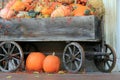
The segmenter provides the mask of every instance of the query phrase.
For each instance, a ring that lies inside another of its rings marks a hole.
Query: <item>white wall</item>
[[[117,58],[117,65],[119,72],[120,70],[120,7],[118,7],[120,4],[120,0],[117,0],[117,28],[116,32],[117,30],[116,36],[117,40],[116,41],[116,46]]]
[[[118,15],[116,14],[120,14],[120,7],[119,9],[119,13],[116,11],[118,11],[117,7],[118,9],[118,5],[120,5],[120,0],[103,0],[105,7],[106,12],[105,15],[105,26],[104,24],[105,29],[105,33],[106,43],[111,45],[115,50],[117,55],[117,62],[115,67],[113,71],[120,71],[120,50],[119,52],[120,46],[120,34],[119,36],[120,32],[120,22],[119,24],[120,20],[120,15],[118,19]],[[119,19],[119,23],[118,21]]]

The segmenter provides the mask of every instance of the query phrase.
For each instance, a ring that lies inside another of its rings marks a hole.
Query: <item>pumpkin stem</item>
[[[53,52],[52,55],[55,56],[55,52]]]

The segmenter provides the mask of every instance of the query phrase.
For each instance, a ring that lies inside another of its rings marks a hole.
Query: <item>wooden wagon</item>
[[[100,71],[105,72],[111,72],[115,65],[116,61],[116,56],[115,52],[112,47],[105,43],[104,36],[104,31],[103,26],[99,25],[102,23],[94,16],[93,15],[89,16],[70,17],[54,18],[42,18],[38,19],[34,18],[28,19],[18,19],[6,20],[0,19],[0,42],[1,40],[0,47],[0,70],[5,72],[9,72],[17,70],[21,65],[23,63],[24,57],[24,53],[23,49],[19,44],[19,43],[26,42],[57,42],[57,43],[61,42],[65,42],[66,44],[66,46],[64,48],[62,56],[62,59],[65,69],[69,71],[70,72],[77,72],[82,69],[82,68],[84,65],[85,58],[94,60],[94,62],[96,66]]]

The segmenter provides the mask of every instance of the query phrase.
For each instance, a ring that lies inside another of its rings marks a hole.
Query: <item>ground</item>
[[[77,74],[67,73],[52,74],[44,73],[36,73],[38,72],[32,73],[23,72],[5,73],[1,72],[0,75],[0,80],[120,80],[120,73],[118,72],[107,73],[95,72]]]

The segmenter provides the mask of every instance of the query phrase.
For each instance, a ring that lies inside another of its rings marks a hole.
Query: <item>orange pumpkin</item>
[[[47,7],[43,7],[43,9],[41,11],[42,14],[45,15],[50,15],[53,11],[53,9],[52,8],[45,6]]]
[[[59,71],[60,65],[60,61],[59,57],[55,56],[53,52],[53,55],[49,55],[44,59],[43,64],[43,70],[48,73],[54,73]]]
[[[25,9],[25,4],[21,1],[17,0],[19,1],[16,1],[10,9],[17,11],[21,11]]]
[[[62,5],[60,6],[51,13],[51,17],[54,17],[52,18],[57,17],[65,17],[70,15],[71,13],[71,7],[70,6],[66,6]]]
[[[26,60],[26,70],[29,71],[38,71],[38,72],[42,71],[43,67],[43,60],[45,59],[45,55],[43,53],[39,52],[31,52],[28,56]]]
[[[90,8],[89,8],[86,6],[80,5],[79,3],[79,5],[75,10],[74,9],[72,13],[74,17],[75,16],[81,16],[90,15],[91,13]]]
[[[62,3],[58,2],[51,2],[50,5],[51,3],[50,8],[52,8],[53,10],[62,5]]]

